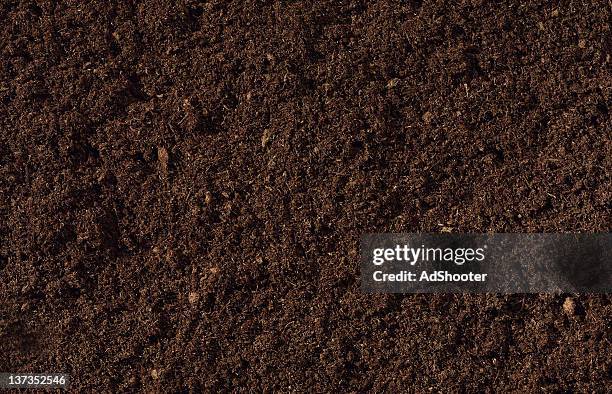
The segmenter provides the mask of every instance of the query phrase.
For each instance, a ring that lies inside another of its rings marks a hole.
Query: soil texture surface
[[[359,238],[370,232],[606,232],[610,230],[612,62],[611,8],[610,1],[481,1],[376,0],[330,1],[178,0],[122,1],[0,0],[0,372],[69,372],[74,392],[380,391],[432,391],[605,392],[611,380],[610,321],[612,308],[609,295],[369,295],[359,289]]]

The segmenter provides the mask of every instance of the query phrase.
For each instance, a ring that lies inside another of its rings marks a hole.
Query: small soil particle
[[[272,131],[269,129],[264,129],[261,140],[261,145],[262,147],[266,147],[270,142],[272,137]]]
[[[194,304],[198,302],[200,297],[198,293],[196,292],[190,292],[188,296],[188,299],[189,303]]]
[[[213,202],[213,196],[211,192],[207,191],[205,194],[205,198],[204,201],[206,205],[211,205]]]
[[[564,302],[563,305],[563,309],[566,314],[570,316],[572,316],[575,314],[576,306],[575,302],[571,297],[567,297]]]
[[[395,79],[391,79],[387,84],[387,88],[391,89],[397,86],[399,86],[398,85],[400,81],[398,78],[393,78]]]
[[[158,159],[162,173],[167,175],[168,169],[169,155],[167,149],[164,147],[158,147],[158,152],[157,150],[158,155]]]

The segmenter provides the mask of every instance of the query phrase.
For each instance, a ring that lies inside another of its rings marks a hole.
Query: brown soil
[[[611,190],[611,7],[609,1],[507,2],[463,1],[345,1],[66,1],[0,0],[0,371],[71,373],[74,391],[226,391],[240,389],[294,391],[436,390],[605,391],[612,364],[609,327],[612,308],[609,295],[435,295],[367,295],[359,292],[359,237],[366,232],[545,232],[609,231]]]

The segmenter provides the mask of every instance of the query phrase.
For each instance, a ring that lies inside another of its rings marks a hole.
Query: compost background
[[[604,391],[611,371],[609,295],[369,295],[359,291],[359,237],[367,232],[609,232],[610,202],[611,4],[607,1],[455,1],[22,1],[0,0],[0,371],[70,373],[74,391],[220,391],[242,388],[290,391],[369,390],[443,390]]]

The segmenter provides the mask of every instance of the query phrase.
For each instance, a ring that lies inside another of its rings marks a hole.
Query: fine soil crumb
[[[388,88],[390,89],[395,87],[398,86],[398,85],[400,81],[398,78],[393,78],[395,79],[392,79],[388,82],[387,87]]]
[[[198,302],[200,297],[198,293],[196,292],[190,292],[188,296],[188,299],[189,303],[194,304]]]
[[[211,205],[213,202],[213,196],[211,192],[207,191],[205,194],[205,198],[204,201],[206,205]]]
[[[169,157],[167,149],[163,147],[159,147],[158,150],[158,158],[162,174],[167,175],[168,171],[168,167]]]
[[[563,309],[566,314],[570,316],[574,315],[576,310],[576,306],[575,302],[571,297],[567,297],[564,302],[563,305]]]
[[[272,137],[272,131],[269,129],[264,129],[261,140],[261,145],[262,147],[266,147],[270,142]]]

